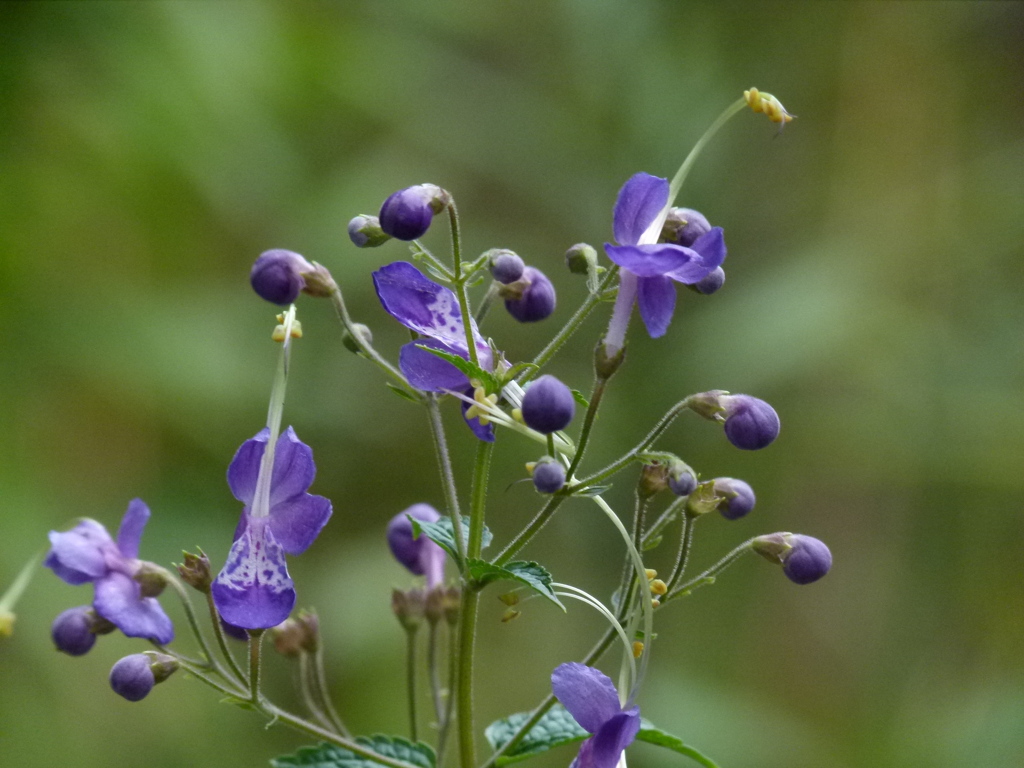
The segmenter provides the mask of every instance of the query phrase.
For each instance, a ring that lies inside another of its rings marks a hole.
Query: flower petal
[[[112,572],[95,582],[94,608],[100,616],[117,626],[126,636],[147,638],[162,644],[169,644],[174,638],[173,625],[156,599],[142,597],[140,586],[128,576],[119,572]]]
[[[311,448],[302,442],[297,436],[293,428],[289,426],[278,438],[274,454],[274,466],[271,480],[270,497],[271,514],[279,503],[305,493],[315,479],[316,469]]]
[[[638,173],[631,177],[620,190],[613,210],[613,230],[616,241],[621,245],[635,245],[646,230],[662,210],[667,202],[669,193],[669,184],[667,180],[644,173]]]
[[[227,477],[228,483],[234,497],[246,505],[251,505],[255,492],[261,460],[269,437],[269,428],[264,428],[253,438],[244,442],[237,451],[228,468]]]
[[[722,227],[714,227],[695,241],[692,248],[700,257],[668,273],[668,277],[685,284],[692,284],[700,281],[723,263],[727,253],[724,241],[724,233]]]
[[[621,712],[617,691],[611,679],[597,669],[578,663],[573,662],[560,665],[554,671],[551,677],[553,693],[581,727],[591,733],[596,733],[608,721]]]
[[[138,558],[139,546],[144,529],[151,513],[147,505],[141,499],[137,498],[131,501],[121,522],[117,536],[117,546],[124,558],[133,559]]]
[[[298,555],[305,551],[313,542],[331,517],[332,507],[330,500],[322,496],[303,493],[291,499],[272,505],[269,525],[274,537],[284,551],[290,555]]]
[[[640,728],[641,722],[638,707],[634,707],[629,710],[616,715],[604,723],[591,740],[590,763],[586,768],[615,768],[624,749],[633,742]]]
[[[420,390],[430,392],[461,391],[469,386],[469,378],[449,362],[419,347],[420,345],[442,350],[466,358],[467,354],[464,347],[454,348],[441,342],[430,339],[420,339],[402,346],[399,355],[399,368],[413,387]]]
[[[50,531],[51,550],[45,562],[57,575],[69,584],[81,584],[101,577],[108,572],[107,555],[116,556],[116,547],[106,530],[100,523],[90,519],[84,519],[70,531],[64,532]]]
[[[676,297],[676,289],[672,280],[667,277],[658,276],[638,278],[638,296],[637,300],[641,316],[650,336],[656,338],[663,336],[667,330],[673,315]]]
[[[244,531],[234,542],[225,565],[212,585],[212,592],[218,612],[225,621],[246,629],[263,629],[273,627],[285,620],[293,608],[296,598],[293,583],[288,573],[284,552],[276,540],[265,518],[250,518]]]
[[[695,261],[703,266],[703,261],[697,252],[688,248],[672,244],[633,245],[615,246],[605,243],[605,250],[612,261],[640,277],[651,277],[664,275],[683,268]],[[706,274],[709,270],[704,270],[701,275]]]
[[[379,298],[385,310],[405,326],[426,336],[439,340],[450,347],[466,350],[466,334],[457,298],[451,290],[428,279],[414,266],[407,262],[395,262],[385,266],[373,273],[373,280]],[[470,318],[472,334],[480,347],[479,334],[474,321]]]

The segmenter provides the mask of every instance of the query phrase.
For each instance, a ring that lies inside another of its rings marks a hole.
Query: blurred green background
[[[814,586],[798,588],[758,557],[743,560],[715,585],[660,614],[659,640],[640,702],[646,716],[731,767],[1024,765],[1024,583],[1021,500],[1024,483],[1024,269],[1024,5],[1009,4],[574,2],[6,3],[0,6],[0,400],[0,588],[46,538],[84,514],[115,528],[130,498],[141,495],[155,511],[141,553],[166,565],[198,543],[221,562],[240,510],[223,481],[233,450],[262,426],[277,348],[268,342],[274,311],[248,290],[249,265],[265,248],[288,247],[329,266],[382,349],[393,355],[407,335],[376,304],[369,272],[406,254],[398,243],[360,252],[346,239],[345,224],[398,188],[429,180],[455,193],[469,251],[508,246],[551,275],[560,295],[554,318],[525,328],[499,310],[484,325],[514,360],[532,357],[586,293],[561,262],[567,245],[610,239],[610,209],[621,182],[638,170],[669,176],[719,111],[752,85],[775,93],[798,118],[780,137],[763,117],[744,112],[722,131],[695,167],[681,198],[727,231],[729,283],[713,299],[683,292],[668,336],[652,342],[635,322],[628,363],[612,385],[587,464],[593,469],[633,444],[670,404],[691,392],[717,387],[767,398],[782,415],[781,439],[756,455],[734,450],[711,424],[684,417],[663,442],[705,474],[744,477],[758,491],[758,510],[743,521],[705,520],[698,529],[694,564],[703,566],[749,535],[792,529],[826,539],[836,558],[832,575]],[[410,583],[383,544],[386,520],[414,501],[442,502],[424,414],[388,392],[375,368],[343,350],[329,305],[303,298],[286,418],[315,450],[320,473],[313,490],[334,500],[334,519],[308,554],[291,562],[302,602],[321,610],[338,707],[357,733],[405,731],[401,633],[389,611],[390,588]],[[53,616],[90,596],[41,571],[19,606],[16,635],[0,644],[0,755],[5,766],[256,766],[303,743],[179,674],[139,705],[120,700],[106,686],[109,665],[141,644],[111,635],[80,660],[54,653],[48,633]],[[564,616],[536,601],[508,625],[491,589],[482,607],[478,723],[533,706],[557,663],[581,657],[602,625],[580,605]],[[606,596],[622,551],[609,524],[583,501],[567,505],[528,552],[559,578]],[[501,544],[533,514],[539,502],[527,483],[508,487],[538,450],[506,433],[497,448],[490,524]],[[608,316],[604,307],[551,368],[574,387],[588,389],[590,351]],[[660,766],[684,759],[639,744],[629,752],[631,766]],[[267,686],[294,704],[289,664],[273,659]],[[474,446],[448,403],[455,457],[464,470]],[[626,509],[630,481],[623,477],[608,499]],[[536,765],[566,766],[575,752],[563,748]],[[443,252],[448,236],[437,226],[426,242]],[[164,599],[184,636],[179,607]]]

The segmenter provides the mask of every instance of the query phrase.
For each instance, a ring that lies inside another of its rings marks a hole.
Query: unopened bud
[[[404,629],[409,632],[417,630],[425,617],[426,607],[426,599],[423,589],[414,588],[407,591],[403,591],[396,589],[392,591],[392,610]]]
[[[133,579],[139,584],[142,597],[156,597],[160,595],[169,583],[170,574],[162,567],[153,563],[143,561],[133,577]]]
[[[729,395],[726,390],[712,390],[691,395],[686,400],[686,407],[703,418],[714,421],[723,421],[725,409],[720,400],[722,396]]]
[[[461,606],[461,592],[459,587],[453,586],[447,588],[445,592],[444,608],[445,618],[448,624],[453,627],[458,623]]]
[[[391,236],[384,232],[380,225],[378,217],[370,215],[359,215],[350,220],[347,228],[348,234],[353,244],[360,248],[378,247],[391,239]]]
[[[328,269],[319,263],[314,262],[312,270],[300,273],[305,281],[305,286],[302,291],[308,295],[319,298],[329,298],[337,289],[337,285]]]
[[[182,552],[184,562],[176,566],[178,572],[184,582],[203,594],[209,593],[212,581],[210,562],[205,553],[200,550],[198,555],[187,552]]]
[[[569,248],[565,254],[566,265],[571,273],[586,275],[597,265],[597,252],[593,247],[585,243],[578,243]]]
[[[602,340],[595,349],[594,360],[594,366],[596,378],[606,381],[612,377],[621,366],[624,360],[626,350],[624,346],[616,350],[613,354]]]
[[[642,469],[637,489],[637,493],[643,498],[651,497],[664,490],[668,487],[668,467],[665,463],[655,462],[653,463],[644,465]]]
[[[291,658],[298,657],[302,651],[304,629],[296,619],[290,618],[270,630],[270,635],[276,652],[283,656]]]
[[[520,280],[525,269],[525,265],[521,257],[509,249],[493,249],[487,253],[490,272],[494,280],[502,284],[510,284]],[[520,291],[519,298],[522,295]]]
[[[695,490],[688,495],[685,512],[688,517],[698,517],[718,509],[723,502],[723,497],[717,494],[715,490],[715,481],[710,481],[699,484]]]
[[[365,346],[371,345],[373,340],[372,330],[367,326],[360,323],[352,323],[352,333],[344,332],[342,339],[344,346],[353,353],[361,353],[360,345],[353,336],[355,333]]]

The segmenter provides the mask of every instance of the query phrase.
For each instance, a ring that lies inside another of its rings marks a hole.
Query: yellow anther
[[[520,423],[524,423],[523,421],[522,412],[520,408],[514,408],[511,413],[512,417],[515,421]]]
[[[300,321],[294,319],[292,326],[291,333],[291,337],[295,339],[302,338],[302,329]]]
[[[285,339],[285,327],[282,323],[274,327],[272,334],[272,340],[276,342],[283,342]],[[294,320],[291,327],[291,338],[302,338],[302,330],[299,321]]]
[[[772,122],[784,124],[793,120],[794,116],[790,114],[775,96],[767,93],[759,92],[756,88],[744,91],[744,98],[752,110],[757,113],[764,113]]]
[[[470,419],[482,416],[485,412],[477,405],[471,405],[465,413],[465,418]]]
[[[659,596],[665,595],[668,590],[666,583],[660,579],[653,579],[650,584],[651,591],[654,595]]]
[[[477,418],[481,426],[487,426],[490,422],[490,418],[485,415],[481,415]]]
[[[657,575],[657,571],[653,569],[646,569],[645,574],[648,581],[655,579]]]
[[[656,598],[651,600],[652,609],[657,609],[660,605],[660,601]]]
[[[481,382],[477,379],[471,379],[470,381],[470,385],[475,389],[481,387]]]
[[[521,615],[521,612],[517,610],[510,608],[503,614],[501,619],[502,623],[507,623],[515,619]]]
[[[283,325],[277,325],[274,329],[272,333],[272,340],[276,342],[282,342],[286,339],[285,329]]]
[[[485,398],[486,402],[492,407],[496,407],[498,400],[498,394],[492,394]]]
[[[744,97],[748,104],[755,113],[758,113],[762,111],[762,102],[760,93],[757,88],[752,88],[743,92]]]
[[[473,396],[475,401],[481,404],[488,404],[488,402],[486,394],[486,390],[481,387],[475,387]]]
[[[14,614],[7,611],[0,611],[0,638],[12,637],[13,629],[16,618]]]
[[[527,471],[532,475],[533,472],[537,464],[537,462],[527,462],[525,466]]]
[[[632,651],[634,658],[639,658],[643,654],[644,648],[644,643],[640,641],[635,641],[632,645]]]
[[[518,594],[514,592],[510,592],[499,596],[499,600],[507,606],[512,606],[516,605],[520,602],[520,598]]]

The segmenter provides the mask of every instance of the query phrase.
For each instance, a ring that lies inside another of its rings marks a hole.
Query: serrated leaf
[[[300,748],[296,753],[276,758],[270,761],[273,768],[293,768],[297,766],[304,768],[378,768],[381,764],[369,758],[354,753],[347,749],[324,742],[316,746]],[[360,745],[384,757],[399,760],[419,768],[435,768],[436,756],[433,749],[428,745],[421,742],[413,743],[401,737],[391,737],[378,734],[370,737],[357,737],[355,741]]]
[[[420,400],[410,392],[403,387],[393,384],[390,382],[385,382],[386,384],[393,393],[405,399],[418,404]]]
[[[556,704],[545,714],[515,746],[497,760],[496,765],[500,767],[540,754],[552,748],[566,744],[581,741],[590,735],[572,717],[560,704]],[[526,712],[514,714],[490,724],[485,731],[485,737],[495,751],[501,749],[530,717],[531,713]]]
[[[611,485],[607,485],[603,486],[590,486],[579,491],[575,491],[570,495],[582,497],[591,497],[599,495],[610,489]]]
[[[570,390],[575,401],[579,404],[585,409],[589,409],[589,402],[586,398],[580,391],[575,389]]]
[[[479,380],[488,393],[495,393],[500,391],[500,385],[495,375],[466,359],[456,354],[422,344],[417,344],[418,348],[422,349],[450,363],[471,380]]]
[[[640,730],[637,735],[636,739],[642,741],[666,748],[688,757],[706,768],[719,768],[716,763],[698,750],[686,744],[680,739],[659,729],[648,721],[642,720]]]
[[[406,517],[412,522],[414,536],[425,535],[444,549],[451,555],[453,559],[458,559],[458,555],[452,520],[448,517],[443,517],[435,523],[420,521],[410,515]],[[468,517],[462,516],[462,529],[465,548],[468,550],[468,542],[470,522]],[[485,524],[482,535],[482,548],[488,547],[493,539],[493,535]]]
[[[536,562],[518,561],[507,563],[503,566],[495,565],[479,559],[470,559],[467,563],[467,572],[470,578],[484,585],[493,581],[504,579],[516,581],[526,586],[557,605],[565,612],[565,607],[554,593],[551,574]]]

